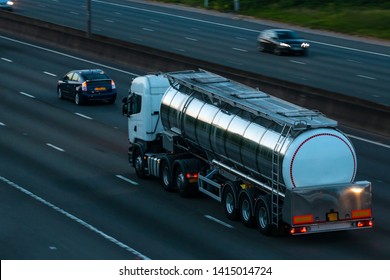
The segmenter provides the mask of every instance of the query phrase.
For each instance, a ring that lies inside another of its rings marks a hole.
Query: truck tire
[[[236,184],[232,182],[228,181],[230,182],[226,182],[223,193],[222,198],[223,208],[224,206],[225,213],[228,219],[233,220],[237,220],[238,218],[238,210],[236,206],[237,204],[236,202],[237,198],[237,191]]]
[[[160,172],[160,179],[163,186],[163,189],[166,191],[171,192],[175,190],[175,187],[172,180],[172,173],[171,169],[170,164],[167,160],[163,160],[161,163]]]
[[[178,165],[178,166],[175,171],[174,182],[179,193],[181,197],[189,197],[191,193],[191,187],[185,175],[185,171],[184,171],[182,166]]]
[[[253,227],[255,223],[254,222],[255,220],[253,210],[253,201],[250,195],[250,194],[243,190],[239,197],[239,212],[241,220],[244,225],[248,227]]]
[[[147,177],[145,169],[144,155],[140,148],[138,148],[134,150],[134,166],[136,174],[139,178],[144,179]]]
[[[272,228],[271,221],[270,203],[270,199],[269,196],[259,196],[256,206],[255,214],[257,226],[261,233],[265,235],[271,235]]]

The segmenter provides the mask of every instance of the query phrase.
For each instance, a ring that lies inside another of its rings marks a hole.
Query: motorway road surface
[[[277,56],[265,53],[259,53],[256,47],[256,39],[260,30],[277,27],[285,27],[285,25],[239,17],[233,14],[221,14],[168,5],[154,4],[148,1],[130,1],[118,0],[110,1],[92,0],[92,32],[188,56],[262,74],[267,76],[320,88],[390,106],[390,42],[379,42],[294,27],[286,27],[296,29],[312,44],[309,57],[291,56]],[[87,30],[86,1],[66,0],[43,0],[39,1],[25,0],[16,2],[15,13],[83,30]]]
[[[126,95],[131,78],[140,73],[132,73],[132,69],[120,69],[103,61],[92,61],[73,53],[64,53],[26,42],[0,36],[0,71],[1,75],[0,102],[0,259],[202,259],[344,259],[390,259],[390,226],[388,221],[390,198],[390,140],[362,134],[358,131],[348,131],[356,148],[358,159],[358,171],[357,180],[370,180],[373,184],[373,210],[376,225],[372,229],[301,236],[275,238],[263,236],[255,229],[246,228],[239,222],[227,220],[221,205],[206,197],[183,199],[178,194],[165,192],[156,180],[139,180],[127,162],[127,143],[126,120],[121,114],[120,99]],[[70,101],[59,100],[56,95],[57,78],[72,68],[102,68],[116,81],[119,93],[117,104],[93,104],[79,107]]]

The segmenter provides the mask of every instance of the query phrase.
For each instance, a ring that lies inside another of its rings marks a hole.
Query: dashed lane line
[[[120,241],[109,235],[81,219],[71,214],[65,210],[59,207],[39,196],[26,189],[11,181],[4,177],[0,176],[0,180],[7,184],[11,187],[18,190],[32,198],[38,201],[54,210],[59,213],[74,221],[99,235],[105,239],[133,254],[137,257],[144,260],[149,260],[151,259],[141,253]]]

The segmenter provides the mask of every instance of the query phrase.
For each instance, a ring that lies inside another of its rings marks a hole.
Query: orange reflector
[[[314,218],[313,220],[313,215],[311,214],[309,214],[307,215],[294,216],[293,219],[293,224],[302,224],[309,223],[313,222]]]
[[[352,210],[352,219],[363,218],[367,217],[371,217],[371,209],[364,209],[362,210]]]

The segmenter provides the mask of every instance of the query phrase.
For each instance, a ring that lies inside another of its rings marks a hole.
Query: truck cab
[[[132,82],[130,87],[128,96],[122,100],[123,105],[122,110],[123,115],[128,117],[128,134],[130,143],[136,143],[138,140],[150,142],[155,140],[158,133],[163,130],[160,117],[160,105],[162,97],[165,92],[170,85],[168,79],[160,75],[148,75],[140,77],[136,77]]]

